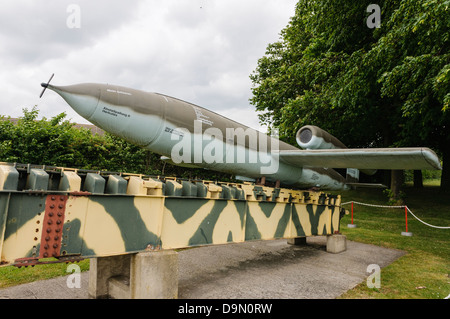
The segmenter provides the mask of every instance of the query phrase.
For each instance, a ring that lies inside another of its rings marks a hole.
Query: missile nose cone
[[[97,85],[93,84],[79,84],[67,86],[58,86],[50,85],[46,83],[43,83],[40,85],[54,91],[60,95],[77,113],[88,120],[89,120],[95,111],[100,97],[100,89]]]

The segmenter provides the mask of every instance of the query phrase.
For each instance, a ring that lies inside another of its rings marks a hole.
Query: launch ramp
[[[330,235],[338,232],[341,213],[340,196],[322,193],[260,186],[248,183],[218,183],[207,181],[192,181],[121,173],[101,172],[23,164],[0,163],[0,241],[1,263],[22,266],[44,263],[76,260],[86,258],[112,256],[147,251],[174,249],[194,246],[236,243],[252,240],[269,240],[279,238],[292,238],[319,235]]]

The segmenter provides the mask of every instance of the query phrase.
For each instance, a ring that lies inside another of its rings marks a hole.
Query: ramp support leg
[[[99,299],[103,298],[126,299],[174,299],[178,297],[178,254],[174,251],[160,251],[144,252],[133,254],[105,257],[92,258],[90,261],[89,284],[89,297]]]
[[[306,238],[307,237],[295,237],[293,238],[288,238],[287,240],[287,244],[299,246],[303,246],[307,245]]]

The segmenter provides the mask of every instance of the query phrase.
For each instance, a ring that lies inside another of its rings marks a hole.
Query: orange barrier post
[[[351,224],[353,224],[353,212],[354,204],[352,201],[351,206]]]
[[[401,233],[401,235],[406,236],[412,236],[412,233],[410,232],[408,232],[408,222],[407,218],[408,210],[407,206],[405,204],[405,223],[406,231]]]
[[[407,213],[407,206],[405,206],[405,220],[406,228],[406,232],[408,232],[408,228]]]
[[[349,227],[347,228],[355,228],[358,226],[354,224],[353,221],[354,204],[354,203],[352,200],[351,205],[351,224],[346,225]]]

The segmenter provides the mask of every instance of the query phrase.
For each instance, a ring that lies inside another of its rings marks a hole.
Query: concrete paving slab
[[[230,299],[234,298],[257,299],[269,298],[274,299],[334,299],[365,280],[370,274],[367,270],[369,265],[375,264],[382,268],[404,255],[402,251],[348,241],[346,251],[336,254],[326,252],[326,237],[307,237],[307,246],[295,246],[287,244],[287,240],[257,241],[234,244],[199,247],[179,251],[179,285],[178,298],[183,299]],[[67,284],[68,276],[30,283],[8,288],[0,289],[0,299],[88,299],[89,272],[83,272],[81,276],[80,288],[69,288]],[[381,285],[383,279],[381,274]]]

